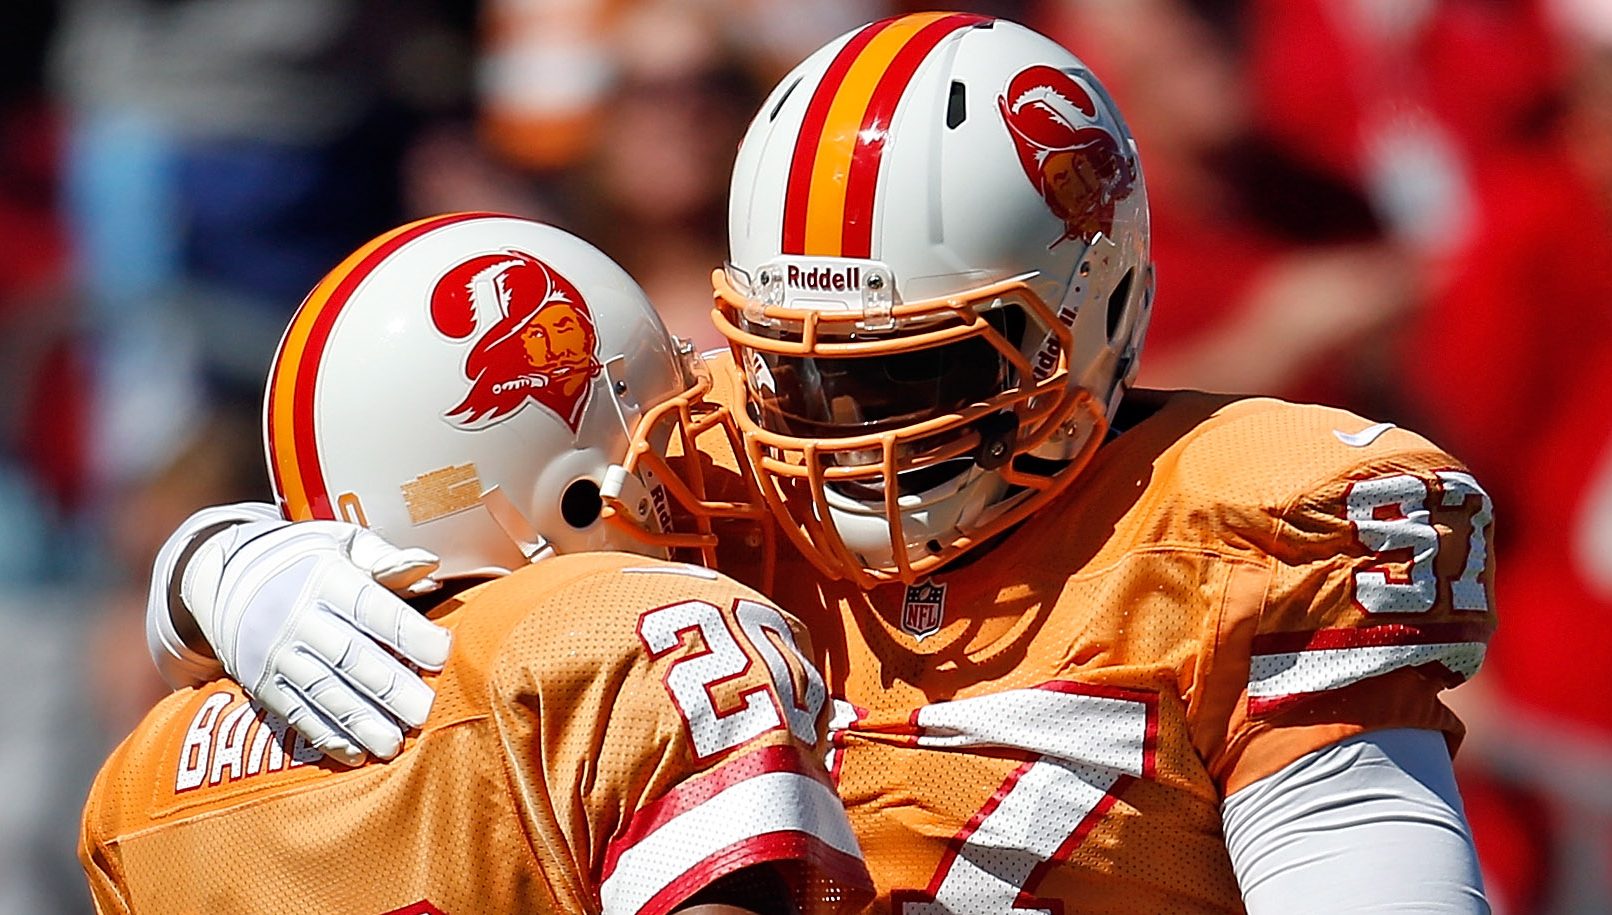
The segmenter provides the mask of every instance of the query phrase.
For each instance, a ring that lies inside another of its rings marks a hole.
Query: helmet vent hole
[[[950,90],[946,118],[946,126],[950,129],[955,129],[963,123],[967,116],[966,107],[966,92],[964,84],[960,81],[953,81],[950,85]]]
[[[804,78],[802,77],[793,81],[783,92],[769,114],[769,122],[775,120],[784,105]]]
[[[573,482],[567,487],[562,495],[560,507],[563,519],[574,529],[585,529],[597,521],[602,512],[602,500],[599,487],[594,481],[587,479],[580,479]]]
[[[942,552],[943,546],[941,542],[937,539],[932,539],[927,542],[926,547],[931,554],[938,554]]]
[[[1134,269],[1128,270],[1110,294],[1107,305],[1107,334],[1110,343],[1114,342],[1126,309],[1135,272]]]

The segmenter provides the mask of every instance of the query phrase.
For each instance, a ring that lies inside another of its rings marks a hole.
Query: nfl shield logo
[[[938,631],[942,623],[946,585],[926,581],[907,587],[902,610],[900,625],[903,630],[916,638],[921,639]]]

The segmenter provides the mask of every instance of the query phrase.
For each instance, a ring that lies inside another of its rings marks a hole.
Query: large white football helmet
[[[1050,40],[1011,22],[962,13],[928,13],[875,22],[830,42],[783,79],[753,121],[738,152],[730,202],[730,262],[715,274],[715,323],[730,342],[743,381],[748,415],[739,417],[750,462],[787,533],[825,572],[865,584],[916,579],[1028,516],[1070,485],[1103,437],[1113,410],[1135,371],[1153,294],[1146,195],[1134,141],[1109,96],[1078,58]]]
[[[683,453],[693,453],[692,436],[727,421],[725,410],[702,399],[711,382],[695,356],[670,336],[635,281],[598,249],[556,228],[516,217],[470,213],[428,217],[373,239],[325,277],[306,298],[282,339],[269,379],[264,412],[266,452],[276,498],[287,519],[340,519],[368,526],[395,543],[427,548],[441,556],[441,577],[511,570],[546,552],[619,549],[662,554],[675,547],[711,549],[710,516],[747,514],[752,505],[705,502],[699,478],[681,478],[663,458],[674,435]],[[694,518],[694,529],[675,534],[669,527],[673,514]]]

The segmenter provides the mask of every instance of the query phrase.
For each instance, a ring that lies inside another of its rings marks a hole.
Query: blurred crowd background
[[[307,288],[353,247],[406,218],[459,209],[493,209],[551,220],[593,240],[641,281],[675,332],[710,345],[708,272],[724,258],[724,196],[736,141],[765,89],[811,49],[860,22],[930,4],[820,0],[29,0],[0,5],[0,665],[11,682],[0,705],[0,915],[90,911],[72,848],[81,801],[100,759],[164,690],[146,657],[141,620],[149,564],[164,535],[200,504],[267,497],[257,426],[262,379],[281,330]],[[940,5],[1004,15],[1043,30],[1085,58],[1111,90],[1137,136],[1151,193],[1159,291],[1141,382],[1328,402],[1420,430],[1472,466],[1495,498],[1502,627],[1482,677],[1450,695],[1471,725],[1458,768],[1497,912],[1612,912],[1612,4],[1612,0],[1007,0]]]

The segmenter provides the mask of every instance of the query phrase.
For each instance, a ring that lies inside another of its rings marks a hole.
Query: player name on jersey
[[[175,792],[180,793],[207,786],[285,770],[317,761],[323,755],[292,729],[284,719],[266,711],[233,692],[219,691],[207,697],[197,709],[185,733],[182,750],[178,755],[175,779]]]

